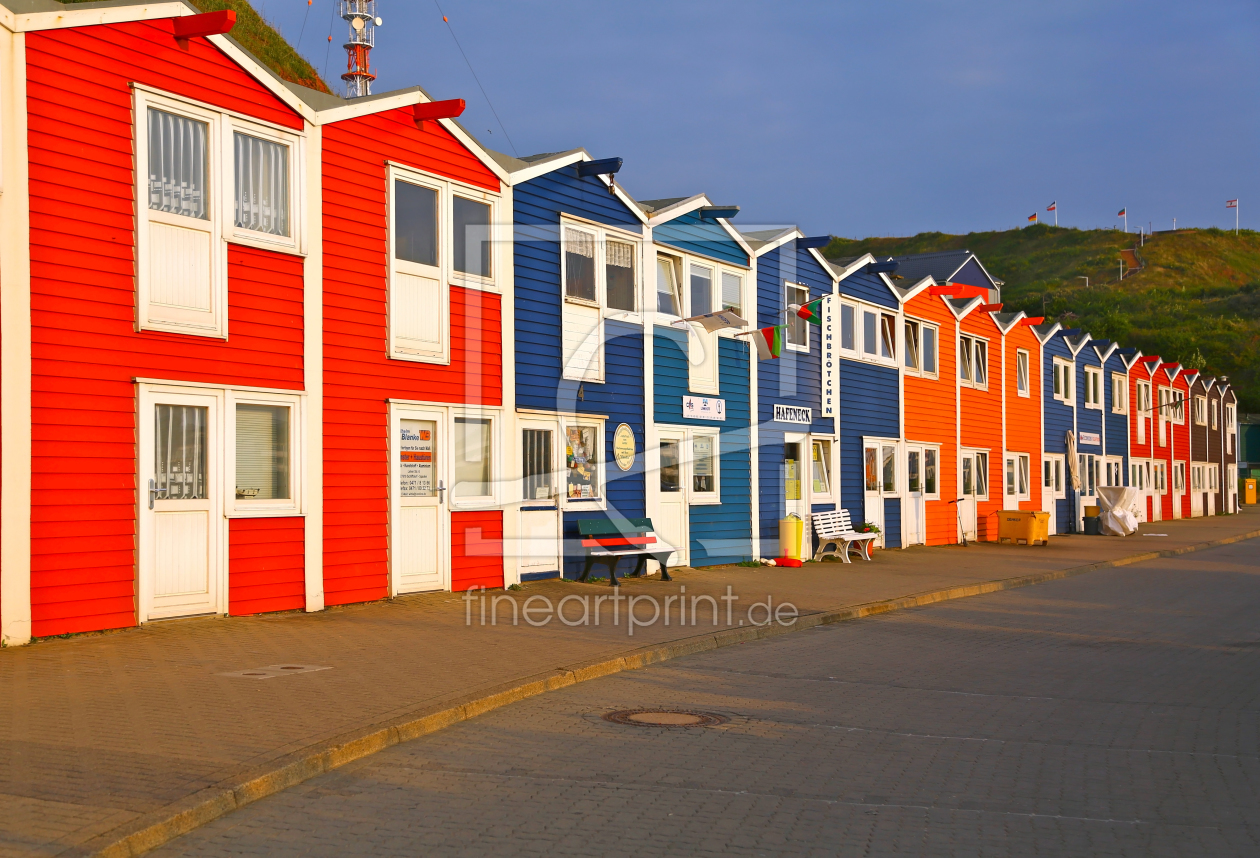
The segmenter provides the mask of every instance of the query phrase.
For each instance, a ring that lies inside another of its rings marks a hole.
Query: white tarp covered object
[[[1138,513],[1141,496],[1135,487],[1098,487],[1099,504],[1102,508],[1100,512],[1100,532],[1104,535],[1126,536],[1137,532],[1139,522]]]

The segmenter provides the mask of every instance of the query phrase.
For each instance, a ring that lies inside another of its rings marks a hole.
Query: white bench
[[[854,530],[852,526],[849,511],[844,508],[834,511],[813,513],[811,517],[814,531],[819,536],[819,547],[813,559],[820,562],[826,554],[838,554],[844,563],[850,563],[849,550],[856,545],[866,561],[872,560],[870,553],[871,545],[878,535],[873,533],[861,533]]]

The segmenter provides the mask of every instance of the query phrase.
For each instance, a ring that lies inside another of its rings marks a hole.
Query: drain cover
[[[278,664],[246,670],[228,672],[217,674],[224,676],[257,679],[267,679],[299,673],[306,673],[330,669],[326,666],[293,664]]]
[[[707,727],[714,726],[727,722],[728,718],[719,714],[689,710],[663,709],[635,709],[615,711],[605,714],[602,718],[612,723],[634,726],[663,727]]]

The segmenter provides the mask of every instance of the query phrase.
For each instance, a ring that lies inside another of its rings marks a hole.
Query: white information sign
[[[827,295],[820,305],[822,317],[822,373],[821,412],[823,417],[831,417],[837,414],[839,356],[837,348],[837,332],[835,323],[836,307],[835,296]]]
[[[710,397],[694,396],[683,396],[682,401],[682,413],[684,418],[724,421],[726,416],[725,400]]]
[[[400,478],[400,493],[402,497],[432,497],[436,495],[434,484],[434,457],[436,426],[434,421],[401,419],[399,442],[400,456],[399,470]]]
[[[812,421],[812,408],[792,406],[780,404],[774,404],[774,421],[780,422],[809,425]]]
[[[1099,433],[1087,432],[1082,431],[1079,438],[1081,445],[1101,445],[1101,436]]]

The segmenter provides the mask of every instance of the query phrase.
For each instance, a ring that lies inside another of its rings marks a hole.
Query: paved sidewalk
[[[476,601],[466,627],[467,603],[457,594],[442,593],[307,614],[168,622],[118,633],[40,642],[0,654],[0,856],[78,854],[94,851],[249,780],[370,727],[476,698],[538,678],[552,677],[650,645],[714,632],[705,609],[698,625],[638,626],[630,637],[624,614],[614,626],[610,601],[601,604],[600,625],[480,625]],[[1253,508],[1241,515],[1146,525],[1142,530],[1167,537],[1075,537],[1055,539],[1048,548],[981,545],[877,552],[875,563],[812,564],[798,570],[730,567],[680,571],[674,583],[628,580],[623,595],[722,594],[728,584],[737,597],[730,623],[738,627],[747,606],[768,596],[808,613],[1128,557],[1140,553],[1181,548],[1260,531],[1260,511]],[[546,582],[527,586],[517,597],[607,596],[607,586]],[[264,679],[222,675],[276,664],[309,665],[331,668]]]

